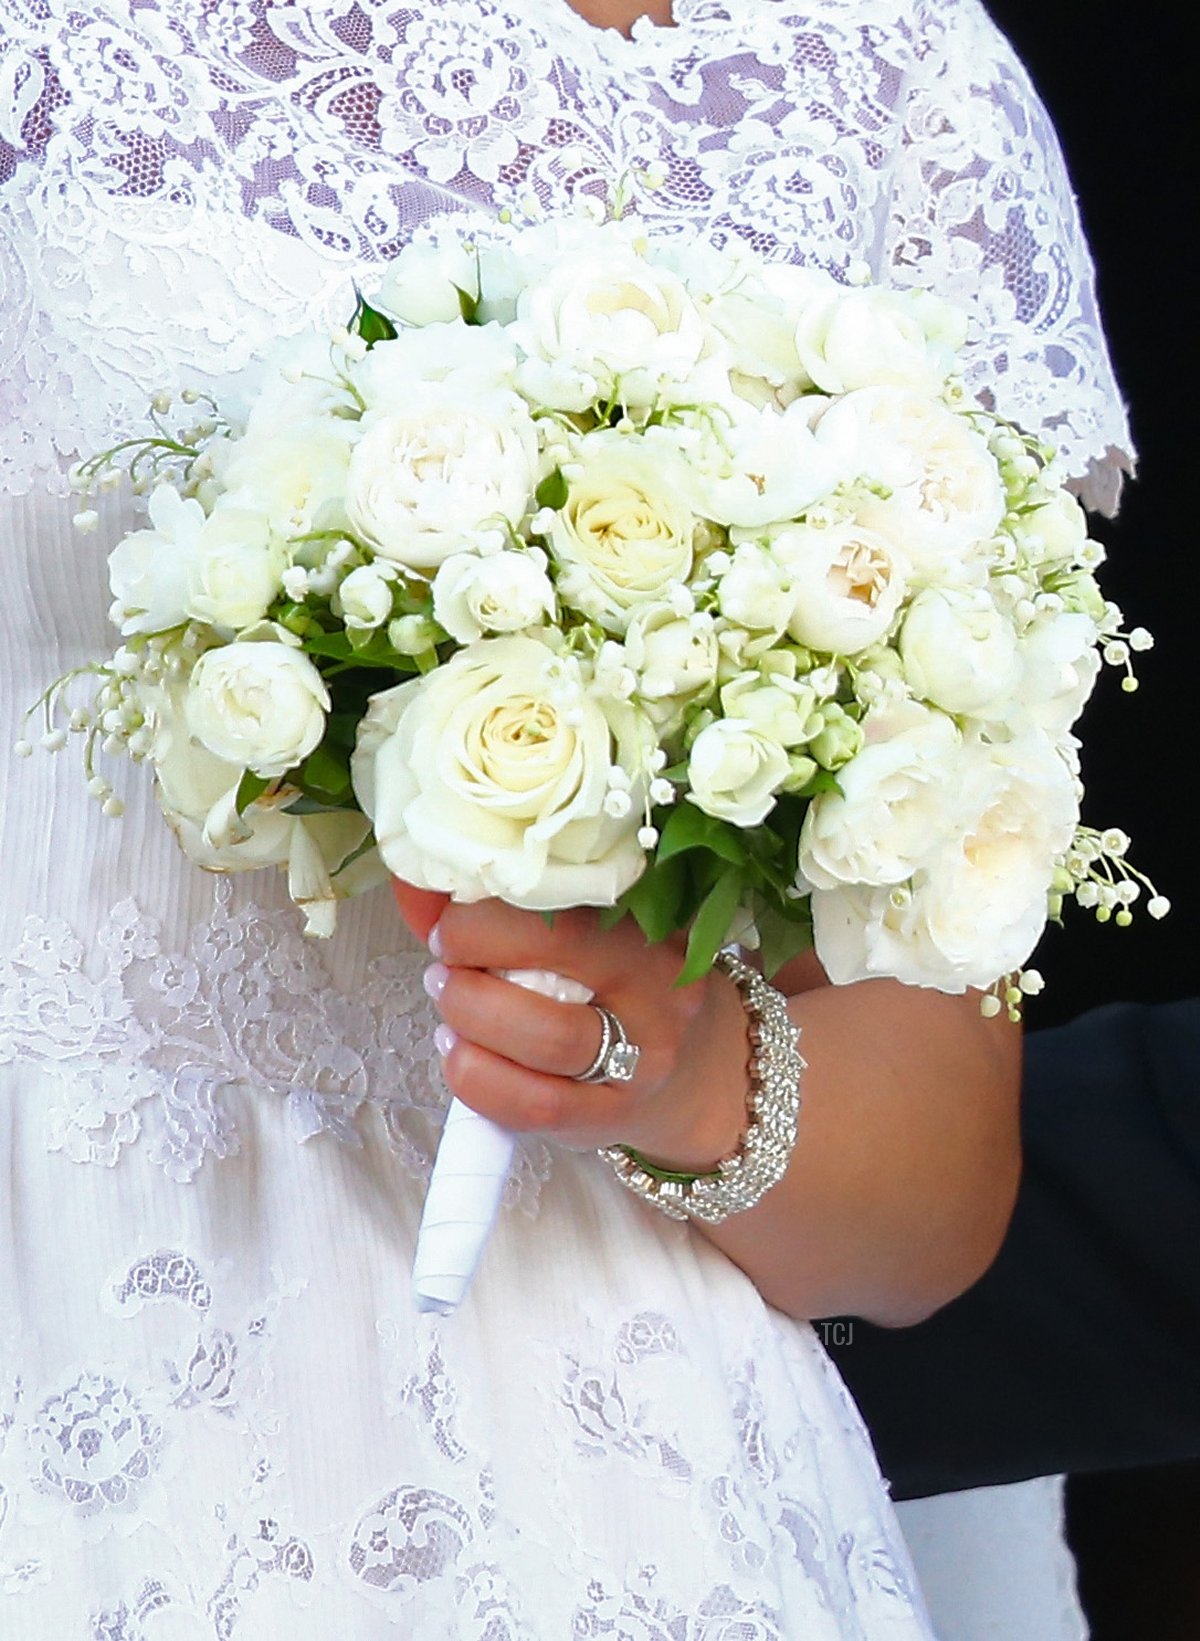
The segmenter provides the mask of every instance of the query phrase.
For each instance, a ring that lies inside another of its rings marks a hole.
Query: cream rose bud
[[[647,407],[679,395],[694,400],[697,394],[687,388],[716,338],[679,277],[640,258],[625,233],[617,233],[602,256],[594,243],[579,254],[559,262],[520,293],[511,333],[525,355],[517,383],[532,400],[548,408],[579,412],[616,393],[627,407]]]
[[[124,635],[164,631],[187,621],[192,567],[199,553],[198,542],[205,524],[205,513],[198,500],[182,498],[174,488],[163,484],[152,492],[148,507],[150,528],[129,533],[116,545],[109,557],[109,580],[113,597],[125,612],[119,625]]]
[[[758,406],[739,400],[733,401],[731,422],[707,427],[689,464],[691,501],[697,512],[723,525],[758,530],[798,516],[814,501],[833,490],[842,479],[856,476],[845,463],[843,446],[816,438],[810,426],[826,402],[802,397],[781,410],[774,404]]]
[[[1087,517],[1081,505],[1068,491],[1060,489],[1051,494],[1045,501],[1019,514],[1012,528],[1012,535],[1033,564],[1073,561],[1087,540]]]
[[[966,418],[921,394],[883,386],[849,393],[826,410],[816,425],[816,435],[854,475],[879,482],[892,492],[887,497],[869,497],[859,506],[858,523],[896,543],[907,558],[914,578],[943,575],[947,566],[969,559],[971,549],[992,540],[1004,516],[1007,501],[998,467],[985,441]]]
[[[718,292],[705,308],[709,321],[722,334],[729,354],[731,369],[751,379],[758,378],[775,390],[788,383],[806,384],[811,380],[797,351],[797,314],[841,289],[831,276],[819,270],[803,268],[793,264],[765,264],[750,271],[733,289]]]
[[[478,299],[478,269],[475,255],[460,240],[447,238],[437,243],[419,242],[406,245],[387,266],[373,302],[379,310],[406,325],[421,326],[456,320],[462,316],[460,290],[473,299]]]
[[[462,644],[470,644],[487,633],[498,634],[521,631],[555,617],[555,592],[546,570],[547,556],[537,548],[529,551],[503,551],[483,557],[455,553],[440,566],[433,581],[433,617],[449,635]]]
[[[810,804],[801,829],[798,866],[805,883],[814,888],[831,889],[844,884],[890,885],[904,882],[923,863],[940,838],[957,826],[957,769],[962,739],[950,718],[908,702],[903,707],[882,709],[869,713],[862,726],[865,743],[861,751],[838,771],[839,791],[820,793]]]
[[[690,750],[687,776],[690,800],[708,814],[743,827],[758,825],[765,819],[791,772],[788,755],[781,743],[746,720],[721,718],[707,725],[696,738]]]
[[[792,748],[803,744],[823,726],[824,719],[816,716],[817,698],[814,690],[807,683],[781,675],[767,675],[757,672],[746,672],[726,683],[721,690],[722,709],[727,718],[743,720],[771,739],[786,747]]]
[[[644,870],[645,856],[636,836],[642,821],[643,784],[638,776],[653,746],[653,734],[635,709],[596,699],[583,664],[528,636],[516,635],[476,642],[428,675],[373,697],[360,728],[351,770],[355,793],[374,822],[380,852],[389,869],[408,882],[468,901],[494,896],[533,910],[613,903]],[[609,814],[613,770],[623,770],[632,799],[627,814]]]
[[[535,427],[523,402],[512,394],[458,397],[450,384],[413,385],[407,411],[364,419],[362,435],[351,456],[347,478],[346,508],[353,529],[383,558],[417,574],[430,575],[449,555],[463,550],[499,524],[517,525],[526,511],[536,482],[537,440]]]
[[[898,645],[907,679],[914,695],[954,714],[982,714],[993,705],[1006,703],[1014,692],[1021,672],[1017,637],[1010,620],[996,606],[986,589],[934,587],[921,591],[911,603],[900,631]]]
[[[938,391],[955,363],[955,354],[966,338],[966,317],[926,293],[894,291],[880,288],[835,288],[815,292],[803,307],[795,327],[795,349],[807,377],[824,393],[843,394],[865,387],[883,385],[911,388],[932,394]]]
[[[663,442],[604,430],[579,439],[573,452],[575,468],[565,506],[555,515],[549,534],[551,553],[560,568],[558,583],[561,598],[600,622],[610,633],[624,633],[634,612],[649,601],[668,599],[671,588],[691,576],[697,520],[684,498],[684,468],[677,451]]]
[[[266,778],[278,777],[301,762],[321,741],[331,697],[319,672],[307,656],[284,642],[240,641],[204,652],[189,679],[186,709],[190,733],[217,756]]]
[[[356,567],[340,582],[336,596],[336,608],[348,629],[361,630],[374,630],[390,618],[393,604],[395,572],[388,566],[380,566],[372,563]]]
[[[1031,733],[999,746],[968,745],[960,765],[963,813],[958,823],[944,832],[941,846],[905,889],[847,888],[813,892],[812,903],[816,951],[835,984],[884,975],[953,993],[986,985],[1026,963],[1046,924],[1049,891],[1058,860],[1068,847],[1079,818],[1072,775],[1045,736]]]
[[[890,631],[907,591],[906,561],[895,544],[856,523],[845,523],[819,528],[798,524],[780,532],[772,539],[772,551],[788,572],[794,601],[788,624],[789,636],[808,647],[827,654],[853,656],[879,642]]]

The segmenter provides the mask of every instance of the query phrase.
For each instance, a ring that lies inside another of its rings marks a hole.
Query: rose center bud
[[[887,586],[887,563],[876,549],[865,543],[853,543],[843,550],[831,567],[829,580],[832,588],[839,596],[857,601],[873,609]]]

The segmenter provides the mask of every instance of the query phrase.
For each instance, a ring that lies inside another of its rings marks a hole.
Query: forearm
[[[977,995],[959,999],[878,980],[840,989],[823,985],[794,994],[789,1009],[801,1029],[801,1049],[807,1062],[797,1145],[787,1175],[757,1206],[714,1227],[697,1227],[749,1275],[769,1302],[789,1314],[806,1317],[852,1312],[888,1326],[919,1320],[963,1291],[984,1271],[997,1251],[1011,1212],[1019,1171],[1018,1114],[1021,1033],[1005,1019],[987,1022],[979,1014]],[[745,1075],[745,1046],[735,1040],[718,1076],[725,1086]]]

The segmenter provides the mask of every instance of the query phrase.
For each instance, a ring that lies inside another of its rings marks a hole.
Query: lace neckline
[[[662,24],[645,12],[633,20],[628,33],[624,33],[616,24],[599,24],[585,17],[571,0],[535,0],[545,27],[577,40],[600,54],[611,53],[614,58],[627,60],[637,54],[657,55],[662,50],[672,50],[679,44],[697,0],[670,0],[671,21]],[[728,11],[732,0],[724,0],[723,10]]]

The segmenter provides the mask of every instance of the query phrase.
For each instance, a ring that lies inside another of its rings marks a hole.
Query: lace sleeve
[[[1123,477],[1135,468],[1126,412],[1113,373],[1096,303],[1094,271],[1053,124],[1014,52],[975,0],[938,0],[934,8],[940,39],[913,76],[897,161],[884,260],[895,283],[932,289],[964,304],[974,315],[969,383],[983,401],[1030,430],[1042,430],[1057,443],[1085,504],[1110,514],[1116,510]]]

